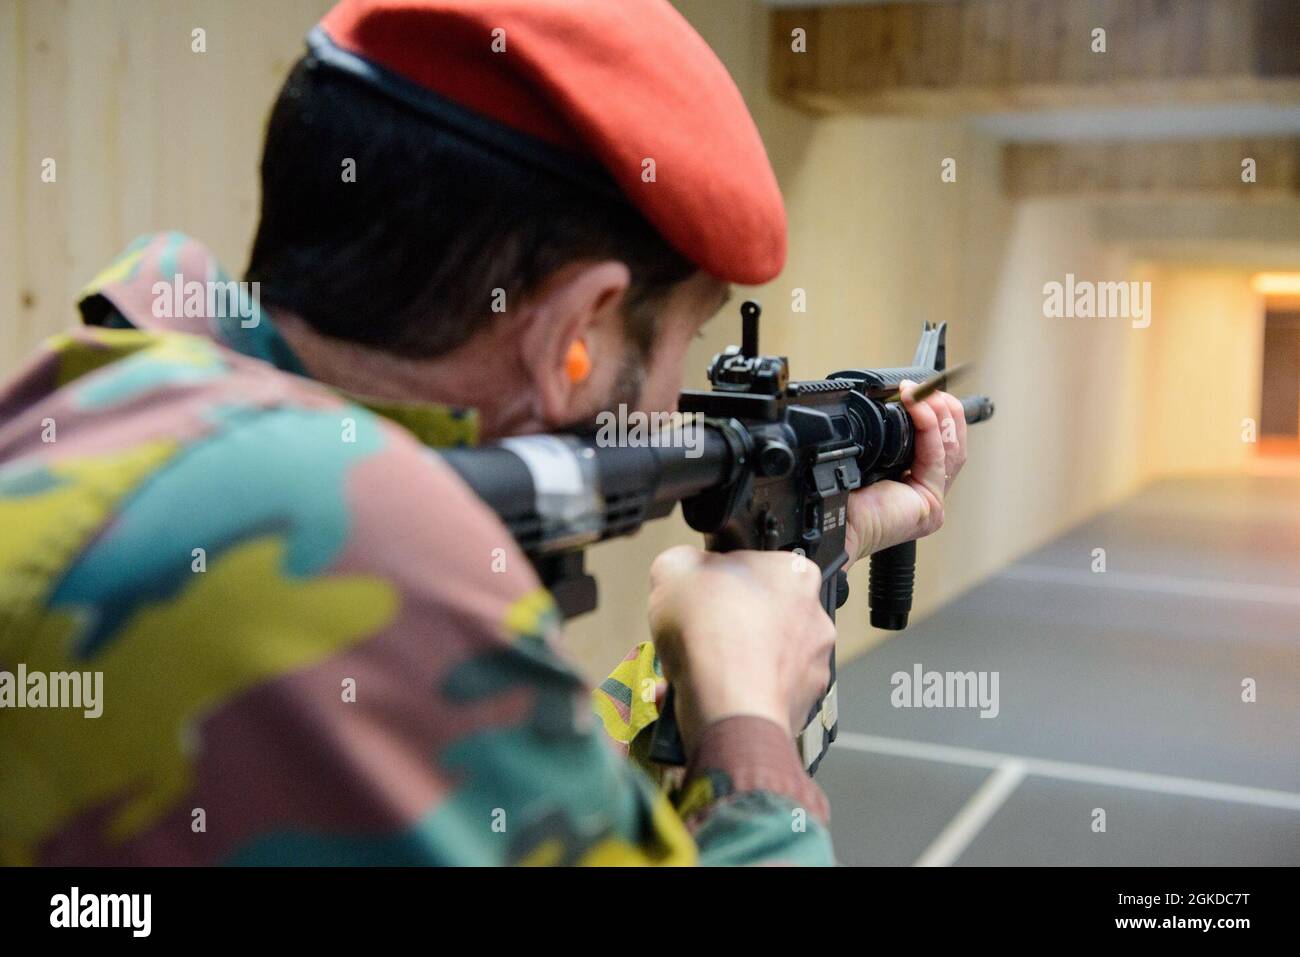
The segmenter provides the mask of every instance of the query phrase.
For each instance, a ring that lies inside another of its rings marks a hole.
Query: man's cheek
[[[640,405],[643,410],[651,412],[676,410],[683,377],[679,359],[672,367],[663,362],[657,362],[647,380],[640,399]]]

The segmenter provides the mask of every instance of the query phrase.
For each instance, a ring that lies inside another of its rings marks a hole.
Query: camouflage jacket
[[[383,404],[339,394],[310,379],[253,297],[209,292],[227,281],[204,246],[175,233],[141,238],[83,291],[81,327],[50,341],[0,393],[0,863],[85,864],[616,864],[831,863],[824,796],[802,771],[792,744],[775,725],[756,718],[731,718],[706,729],[676,807],[606,734],[626,742],[655,718],[653,707],[631,693],[653,666],[653,651],[641,648],[594,695],[562,655],[555,605],[502,527],[429,447],[474,441],[474,413],[429,406]]]

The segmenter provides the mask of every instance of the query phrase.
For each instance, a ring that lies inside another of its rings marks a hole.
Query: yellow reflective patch
[[[629,717],[626,721],[606,691],[596,688],[591,693],[593,708],[603,724],[608,735],[623,744],[630,744],[640,732],[658,719],[655,688],[659,680],[655,667],[655,650],[653,642],[647,641],[636,646],[635,655],[621,662],[608,677],[630,689]]]

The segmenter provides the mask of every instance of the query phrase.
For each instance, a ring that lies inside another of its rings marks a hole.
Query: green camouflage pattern
[[[0,393],[0,673],[102,673],[102,714],[38,705],[32,688],[0,683],[0,864],[164,864],[670,864],[831,863],[824,796],[802,773],[786,735],[761,719],[733,718],[706,731],[679,808],[622,752],[592,709],[592,692],[564,656],[556,607],[502,526],[430,448],[475,441],[473,411],[377,402],[336,392],[312,380],[252,296],[216,308],[161,292],[166,284],[229,282],[206,248],[170,232],[138,239],[82,293],[83,325],[50,341]]]

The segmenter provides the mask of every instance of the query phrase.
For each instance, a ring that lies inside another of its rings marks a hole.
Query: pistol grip
[[[653,729],[649,753],[650,759],[657,763],[674,766],[683,766],[686,762],[686,756],[675,714],[675,689],[669,685],[661,708]]]

